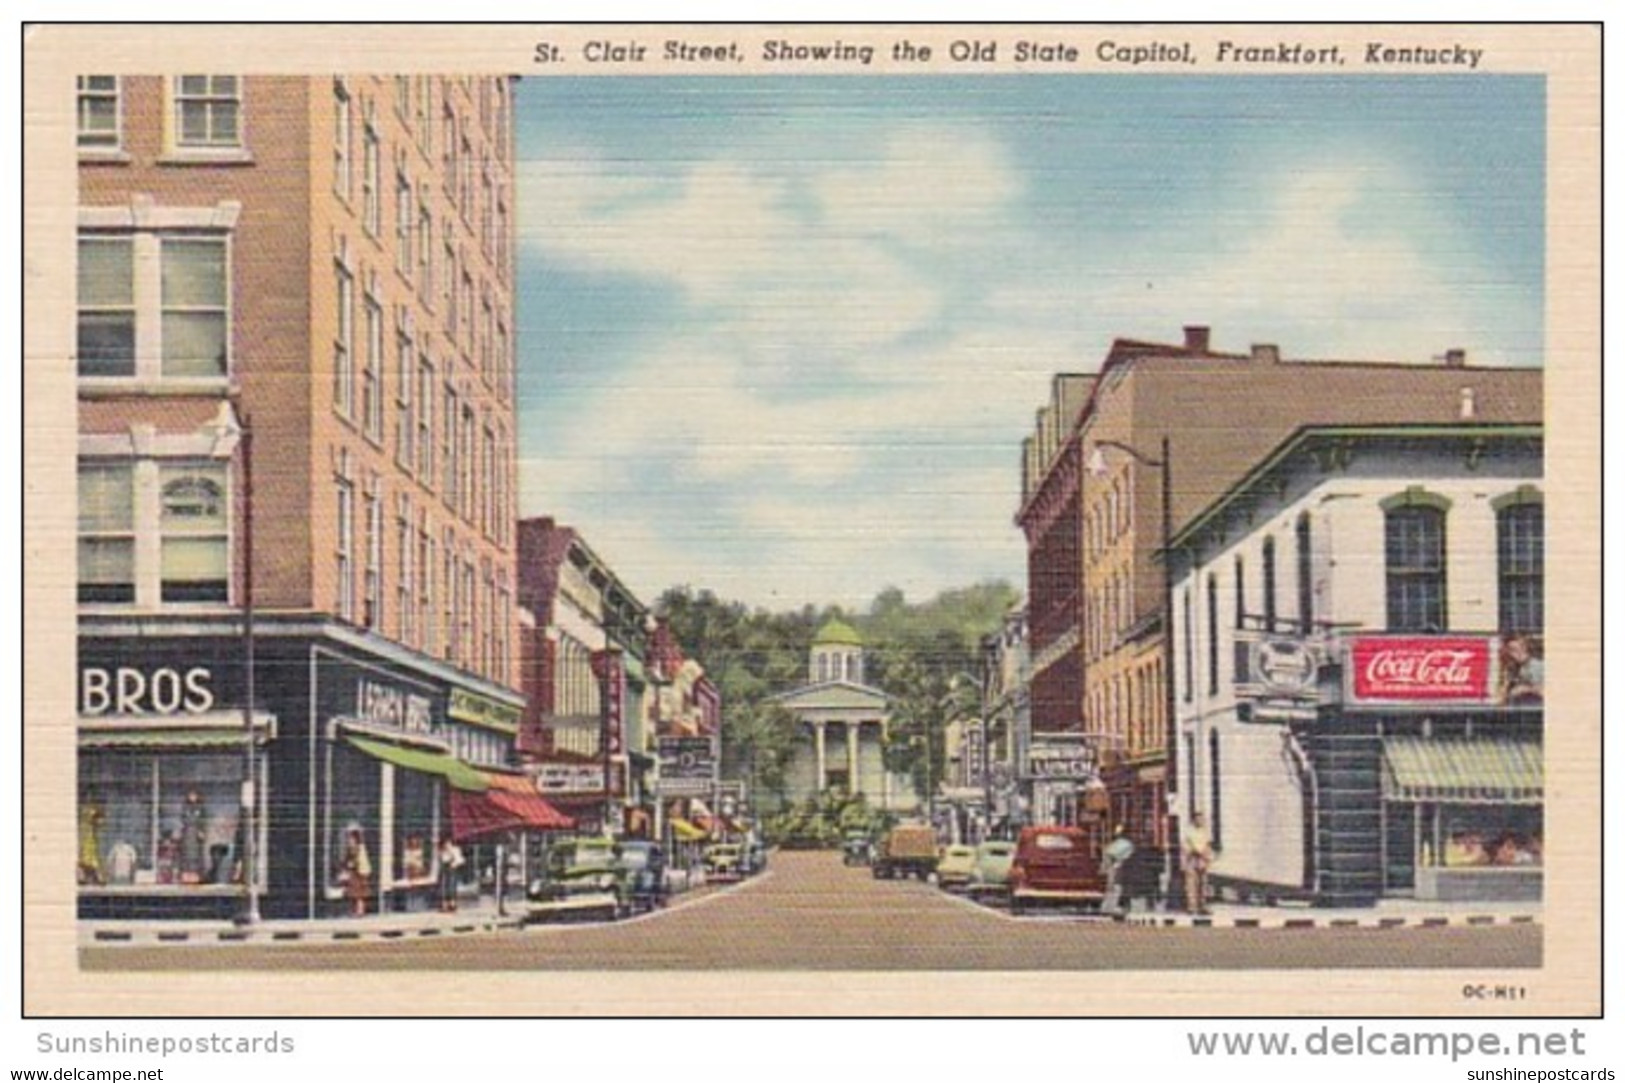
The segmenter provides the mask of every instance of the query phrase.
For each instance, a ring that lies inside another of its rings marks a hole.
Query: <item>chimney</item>
[[[1270,364],[1278,364],[1280,360],[1280,351],[1278,345],[1272,344],[1252,344],[1251,349],[1251,355],[1254,362]]]
[[[1210,340],[1210,328],[1202,325],[1188,325],[1183,328],[1184,334],[1184,348],[1187,353],[1195,355],[1204,355],[1209,352]]]
[[[1444,360],[1446,367],[1459,368],[1466,366],[1467,354],[1466,349],[1458,348],[1452,348],[1447,350],[1444,356]]]

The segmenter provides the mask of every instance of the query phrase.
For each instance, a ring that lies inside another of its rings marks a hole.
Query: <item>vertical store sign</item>
[[[621,651],[611,649],[593,652],[591,659],[592,670],[600,683],[603,696],[603,725],[602,740],[607,756],[618,756],[623,752],[624,672]],[[622,789],[622,779],[613,772],[606,772],[612,792],[619,793]]]

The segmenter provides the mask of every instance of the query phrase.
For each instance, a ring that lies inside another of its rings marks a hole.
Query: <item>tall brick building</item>
[[[1281,441],[1303,425],[1480,421],[1539,423],[1543,407],[1541,370],[1473,367],[1459,350],[1424,364],[1286,360],[1274,345],[1255,345],[1246,353],[1216,351],[1206,327],[1188,327],[1180,344],[1115,340],[1096,374],[1058,376],[1033,436],[1024,442],[1022,503],[1016,519],[1028,539],[1034,745],[1073,742],[1089,760],[1105,794],[1087,804],[1129,827],[1144,846],[1170,843],[1167,796],[1180,782],[1167,761],[1166,585],[1161,558],[1163,485],[1169,480],[1172,531],[1226,491]]]
[[[417,905],[433,885],[433,838],[452,829],[447,808],[488,788],[483,773],[510,763],[522,704],[516,673],[513,139],[509,78],[179,76],[79,78],[78,323],[81,913],[222,914],[244,897],[246,731],[255,730],[257,888],[268,914],[314,916],[340,908],[344,841],[358,828],[374,866],[366,904],[387,909]]]

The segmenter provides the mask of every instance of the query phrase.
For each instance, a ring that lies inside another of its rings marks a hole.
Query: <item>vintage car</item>
[[[1017,844],[1013,841],[989,840],[977,846],[969,881],[966,886],[967,893],[979,896],[1002,896],[1008,894],[1011,870]]]
[[[668,895],[665,877],[666,860],[662,847],[651,841],[634,839],[621,842],[618,846],[617,862],[621,880],[620,893],[626,904],[632,910],[650,910],[666,905]]]
[[[870,864],[872,844],[868,834],[862,831],[850,831],[844,837],[842,849],[843,864],[851,866]]]
[[[1099,909],[1105,893],[1106,879],[1101,858],[1103,847],[1100,828],[1042,826],[1024,828],[1018,839],[1010,875],[1010,904],[1012,913],[1019,915],[1035,904],[1076,904],[1095,909]]]
[[[936,869],[937,855],[936,833],[929,824],[916,823],[900,825],[892,829],[882,840],[873,858],[871,867],[872,875],[878,879],[906,878],[912,875],[922,881],[927,880]]]
[[[743,847],[737,843],[717,843],[706,848],[703,858],[707,877],[712,880],[737,880],[743,877]]]
[[[630,906],[625,891],[625,879],[614,839],[581,837],[561,840],[549,847],[545,865],[527,887],[531,919],[538,920],[585,912],[596,912],[612,918],[621,916]]]
[[[950,891],[964,890],[969,883],[975,866],[976,850],[973,846],[956,844],[944,847],[936,864],[935,879],[938,887]]]

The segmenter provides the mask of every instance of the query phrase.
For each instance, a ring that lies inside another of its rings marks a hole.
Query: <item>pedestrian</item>
[[[442,837],[438,852],[438,876],[440,909],[445,913],[457,910],[457,886],[465,860],[463,852],[451,836],[447,835]]]
[[[371,891],[372,866],[361,827],[352,824],[348,829],[342,871],[345,897],[349,902],[352,916],[365,916]]]
[[[1205,826],[1203,813],[1194,812],[1184,832],[1182,842],[1183,866],[1185,881],[1187,911],[1194,914],[1206,914],[1207,874],[1212,861],[1213,853],[1211,838]]]
[[[1102,909],[1120,919],[1127,913],[1129,901],[1124,887],[1127,871],[1127,863],[1136,850],[1124,825],[1117,825],[1113,839],[1106,847],[1103,853],[1107,884]]]

